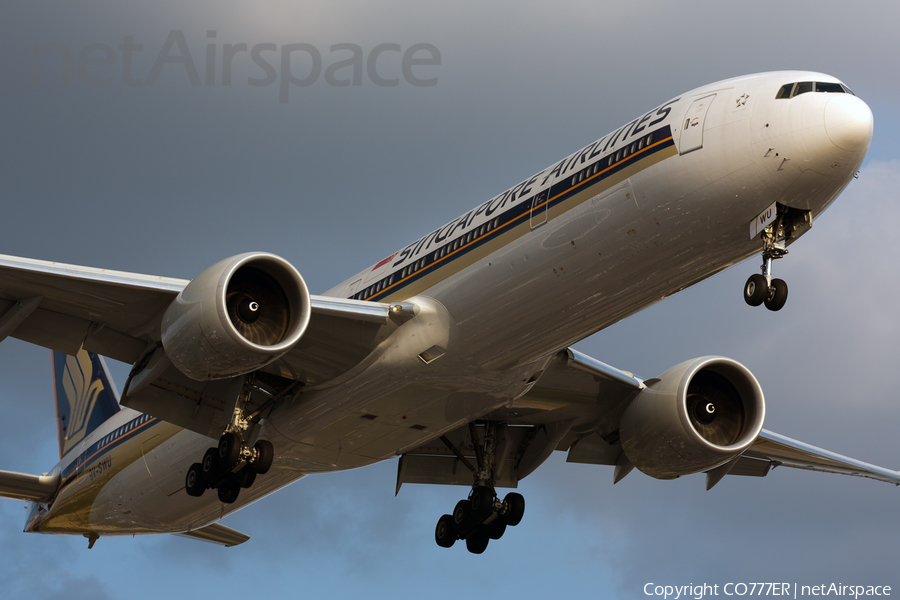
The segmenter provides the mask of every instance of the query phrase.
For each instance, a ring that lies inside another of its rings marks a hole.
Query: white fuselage
[[[102,535],[182,531],[203,526],[309,473],[357,467],[393,457],[511,402],[527,390],[531,379],[555,352],[761,251],[762,241],[749,235],[749,223],[774,202],[818,216],[840,193],[860,167],[872,135],[871,113],[863,101],[848,93],[805,93],[792,98],[775,98],[781,87],[792,82],[838,82],[831,76],[805,72],[781,72],[740,77],[695,89],[650,111],[330,290],[325,295],[380,301],[412,300],[423,312],[395,344],[381,347],[363,364],[335,380],[305,390],[296,401],[278,406],[263,425],[262,436],[276,444],[276,466],[232,505],[222,505],[212,493],[196,499],[184,493],[185,472],[211,444],[211,439],[150,418],[116,449],[87,460],[85,467],[59,465],[70,481],[34,524],[43,532],[76,531],[87,526]],[[89,446],[120,427],[117,420],[94,432],[84,443]],[[141,419],[139,413],[123,410],[118,419]],[[418,355],[430,349],[437,359],[427,362]],[[377,421],[357,418],[362,415],[378,415]],[[111,464],[90,470],[103,459]]]

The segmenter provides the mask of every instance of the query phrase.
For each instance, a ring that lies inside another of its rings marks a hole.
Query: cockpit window
[[[776,95],[776,99],[788,99],[802,94],[811,92],[826,93],[848,93],[853,95],[852,91],[842,84],[829,82],[825,83],[821,82],[799,82],[786,84],[781,87]]]
[[[822,83],[820,82],[815,84],[816,88],[815,92],[834,93],[844,93],[844,89],[840,84],[836,83]]]
[[[795,85],[794,83],[790,83],[785,85],[781,87],[776,96],[776,99],[786,99],[791,97],[793,89]]]
[[[796,85],[795,91],[793,95],[795,96],[813,91],[813,82],[801,82]]]

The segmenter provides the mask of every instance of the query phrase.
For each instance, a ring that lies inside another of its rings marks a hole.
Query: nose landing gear
[[[755,274],[750,276],[744,286],[743,295],[747,304],[754,307],[763,304],[771,311],[778,311],[785,305],[788,294],[788,286],[783,280],[772,277],[772,261],[783,257],[789,253],[784,244],[777,241],[778,233],[784,232],[783,213],[776,221],[768,226],[761,235],[764,242],[764,249],[762,255],[763,262],[761,268],[762,274]]]

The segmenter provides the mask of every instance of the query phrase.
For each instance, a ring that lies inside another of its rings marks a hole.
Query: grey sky
[[[648,109],[693,87],[739,74],[794,68],[819,70],[839,77],[870,105],[875,115],[875,139],[859,179],[775,268],[791,284],[788,306],[777,314],[748,308],[739,297],[741,284],[758,266],[754,259],[581,342],[579,350],[648,378],[689,357],[720,353],[742,362],[757,375],[766,393],[768,429],[876,464],[900,467],[895,431],[900,411],[892,382],[900,355],[896,235],[900,181],[900,81],[885,66],[896,62],[897,3],[757,2],[738,5],[715,2],[554,3],[278,2],[58,2],[38,1],[0,6],[0,253],[189,279],[223,257],[251,250],[275,251],[296,265],[315,293],[324,290]],[[20,502],[0,501],[0,578],[7,598],[152,598],[162,594],[248,594],[282,597],[458,597],[463,594],[640,598],[644,582],[674,584],[739,581],[900,585],[895,566],[897,489],[879,482],[777,469],[763,480],[730,477],[707,493],[701,475],[663,483],[636,472],[613,487],[611,469],[566,464],[559,454],[522,483],[527,505],[524,521],[479,557],[433,544],[433,525],[467,490],[406,485],[394,499],[395,461],[353,472],[308,478],[225,520],[253,537],[248,544],[230,550],[177,538],[103,539],[88,553],[84,539],[21,534],[25,514]],[[120,45],[128,35],[145,49],[133,56],[132,77],[146,79],[170,32],[181,30],[203,81],[206,44],[214,40],[219,63],[224,44],[313,44],[330,65],[331,45],[432,44],[441,52],[441,65],[420,70],[439,84],[420,88],[403,81],[398,53],[385,53],[380,74],[402,79],[396,87],[327,85],[323,74],[312,86],[290,88],[288,103],[279,103],[279,84],[252,87],[246,80],[263,74],[244,54],[235,58],[231,85],[191,85],[184,65],[166,65],[153,86],[124,86]],[[49,351],[10,340],[0,345],[0,392],[7,432],[0,440],[1,468],[33,472],[49,469],[57,459]],[[115,65],[86,67],[92,78],[111,77],[107,87],[86,86],[74,71],[67,87],[51,53],[42,61],[39,85],[31,85],[33,47],[60,43],[76,55],[92,43],[115,49]],[[126,367],[115,367],[120,386]]]

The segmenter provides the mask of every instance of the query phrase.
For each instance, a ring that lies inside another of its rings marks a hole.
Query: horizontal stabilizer
[[[217,523],[214,523],[205,527],[198,529],[182,533],[176,535],[187,537],[207,542],[223,545],[227,547],[235,546],[243,543],[250,539],[250,536],[229,528]]]
[[[60,475],[33,475],[4,471],[0,471],[0,497],[28,501],[47,501],[56,493],[60,483]]]

